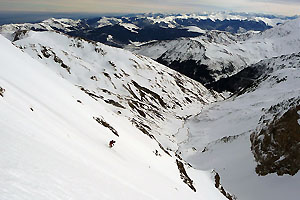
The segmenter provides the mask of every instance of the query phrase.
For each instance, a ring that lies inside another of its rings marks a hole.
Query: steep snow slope
[[[164,64],[194,79],[203,83],[208,83],[218,79],[235,73],[241,69],[245,65],[251,62],[251,58],[247,58],[248,54],[237,45],[238,37],[229,33],[215,31],[211,31],[201,37],[195,38],[183,38],[175,40],[154,42],[137,47],[128,46],[127,48],[132,51],[155,59],[159,62]]]
[[[107,46],[100,43],[91,42],[76,38],[69,37],[65,35],[53,32],[34,32],[30,31],[21,39],[13,43],[59,75],[80,88],[84,92],[88,94],[94,99],[105,103],[117,114],[125,116],[134,124],[150,137],[155,137],[162,143],[169,148],[174,149],[176,145],[171,137],[181,123],[184,116],[197,113],[204,105],[222,98],[217,93],[208,90],[202,85],[145,57],[133,54],[124,50]],[[164,130],[167,125],[170,129]]]
[[[187,38],[170,41],[162,41],[151,43],[137,47],[127,47],[137,53],[150,57],[159,61],[178,71],[183,73],[190,77],[203,83],[208,83],[232,75],[236,73],[248,65],[256,63],[264,59],[287,54],[296,53],[300,51],[300,39],[299,35],[300,27],[300,18],[292,20],[261,33],[250,33],[235,35],[226,32],[212,31],[202,36],[195,38]]]
[[[285,199],[298,199],[299,195],[300,176],[299,172],[293,176],[288,175],[278,176],[272,173],[284,174],[297,172],[292,163],[298,162],[298,160],[288,160],[293,148],[299,153],[299,146],[296,139],[288,143],[288,148],[282,152],[280,145],[284,145],[284,140],[278,142],[277,136],[273,135],[272,131],[263,135],[261,132],[262,129],[266,130],[271,128],[271,122],[282,117],[286,112],[295,108],[299,110],[300,88],[300,58],[299,54],[293,54],[263,61],[258,65],[252,67],[260,66],[264,72],[260,78],[249,87],[243,91],[243,94],[232,98],[222,102],[214,103],[204,108],[200,114],[188,120],[178,134],[182,137],[178,152],[182,157],[192,164],[194,168],[205,170],[213,168],[218,172],[221,178],[222,185],[239,199],[247,200],[258,199],[256,200],[272,199],[276,200]],[[275,166],[283,160],[285,160],[284,168],[261,172],[257,165],[268,165]],[[268,159],[271,154],[275,155],[274,160],[269,163],[265,163],[260,157]],[[286,139],[294,134],[298,137],[299,132],[284,132]],[[298,118],[289,118],[288,123],[295,125]],[[268,143],[263,139],[269,137],[277,138]],[[283,127],[288,130],[286,122],[284,122]],[[254,154],[258,159],[259,163],[255,162]],[[259,176],[256,172],[263,174],[268,176]],[[299,131],[299,127],[297,127],[292,130]],[[252,144],[249,138],[252,133]],[[262,148],[256,145],[260,143]]]
[[[157,143],[146,136],[124,117],[113,113],[108,105],[100,101],[96,101],[65,79],[53,72],[54,65],[46,66],[36,61],[15,47],[4,37],[0,36],[1,73],[0,78],[0,124],[1,128],[0,141],[0,199],[6,200],[19,199],[187,199],[225,199],[215,188],[209,172],[196,171],[191,168],[185,167],[188,173],[194,180],[193,184],[198,192],[194,192],[180,179],[185,177],[180,174],[174,158],[162,152]],[[111,150],[107,145],[112,138],[118,142]],[[99,124],[93,117],[97,117],[106,123]],[[119,138],[113,133],[113,129],[118,132]],[[86,56],[92,54],[88,51]],[[76,70],[71,68],[72,73]]]

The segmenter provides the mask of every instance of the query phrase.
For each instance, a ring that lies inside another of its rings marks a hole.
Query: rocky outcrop
[[[261,118],[260,123],[262,124],[258,131],[251,135],[251,148],[257,163],[256,174],[264,176],[271,173],[276,173],[281,176],[285,174],[294,175],[300,170],[300,126],[299,122],[300,98],[296,99],[293,98],[288,101],[286,101],[271,107],[268,111],[266,115]],[[275,117],[270,119],[270,114]]]
[[[196,189],[193,184],[193,180],[189,177],[184,167],[184,164],[180,161],[177,158],[176,162],[180,173],[180,176],[184,183],[188,185],[195,193],[196,191]]]
[[[233,195],[232,195],[224,189],[224,188],[221,183],[221,178],[219,174],[215,171],[213,170],[212,174],[213,173],[214,175],[215,183],[215,187],[229,200],[236,200],[237,198]]]

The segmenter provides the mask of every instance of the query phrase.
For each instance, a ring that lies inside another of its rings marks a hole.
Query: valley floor
[[[178,133],[179,145],[178,154],[195,168],[199,170],[209,170],[214,169],[220,174],[222,186],[230,193],[243,200],[260,200],[271,199],[275,200],[288,199],[297,199],[300,194],[299,188],[300,182],[300,173],[293,176],[287,175],[279,176],[276,174],[270,174],[266,176],[258,176],[255,171],[257,163],[251,150],[251,146],[250,135],[255,132],[260,123],[260,119],[267,111],[272,106],[278,104],[284,113],[285,106],[284,102],[288,102],[295,98],[299,98],[300,88],[299,70],[292,68],[285,68],[275,72],[257,86],[254,90],[250,90],[240,96],[235,96],[226,100],[213,103],[203,107],[202,111],[197,115],[188,118]],[[286,76],[286,80],[279,83],[275,81]]]

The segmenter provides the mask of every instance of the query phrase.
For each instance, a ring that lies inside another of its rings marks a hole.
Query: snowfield
[[[198,113],[204,105],[222,99],[218,93],[209,90],[201,84],[186,77],[146,57],[140,56],[124,50],[107,46],[100,43],[95,43],[53,32],[39,32],[29,31],[19,40],[14,42],[14,44],[49,68],[57,74],[67,80],[98,101],[104,102],[111,111],[119,115],[125,116],[133,123],[141,129],[146,129],[149,134],[153,134],[163,145],[172,149],[177,148],[176,144],[171,137],[172,135],[182,123],[182,117],[189,115]],[[167,130],[163,127],[169,127]]]
[[[186,167],[187,172],[193,179],[197,192],[192,191],[182,180],[176,164],[174,155],[170,157],[162,151],[156,142],[140,132],[127,118],[114,114],[105,103],[99,103],[42,64],[36,61],[15,47],[4,37],[0,36],[1,73],[0,78],[0,86],[6,90],[0,98],[0,124],[1,128],[0,141],[1,154],[0,159],[0,198],[4,200],[23,199],[139,199],[225,199],[222,195],[214,186],[214,181],[210,172],[200,171]],[[101,117],[118,131],[119,137],[115,135],[107,128],[97,123],[92,117]],[[116,144],[112,149],[108,148],[108,142],[112,139],[117,140]],[[162,156],[155,156],[155,149]]]

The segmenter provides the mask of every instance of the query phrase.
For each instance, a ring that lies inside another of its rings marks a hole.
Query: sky
[[[184,13],[212,11],[223,11],[246,12],[262,13],[286,15],[300,15],[300,0],[0,0],[0,11],[45,12],[67,12],[72,13],[76,12],[87,13],[141,13],[145,12]]]

